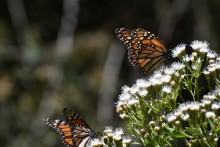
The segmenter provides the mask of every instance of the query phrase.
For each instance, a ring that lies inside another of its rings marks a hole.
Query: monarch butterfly
[[[64,108],[63,111],[65,119],[65,121],[61,121],[60,119],[55,119],[47,118],[45,119],[45,123],[49,126],[57,130],[57,131],[61,136],[62,140],[66,146],[71,147],[83,147],[93,138],[97,137],[99,133],[94,130],[92,130],[88,124],[74,111],[72,109]]]
[[[138,28],[138,29],[131,30],[124,28],[116,28],[115,32],[116,32],[117,37],[127,45],[128,51],[128,57],[129,61],[141,74],[146,75],[150,74],[151,73],[158,67],[162,65],[166,59],[170,58],[171,52],[167,48],[164,42],[158,38],[158,37],[146,30]]]

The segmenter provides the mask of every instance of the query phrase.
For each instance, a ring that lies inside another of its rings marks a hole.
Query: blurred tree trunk
[[[43,94],[43,96],[40,105],[39,104],[37,115],[35,121],[34,119],[31,126],[31,130],[36,133],[37,137],[38,136],[44,132],[40,129],[37,129],[39,131],[36,131],[36,127],[37,128],[42,128],[41,124],[38,123],[39,119],[43,118],[42,114],[51,115],[54,111],[56,109],[56,105],[53,105],[55,104],[50,102],[55,101],[61,101],[57,99],[63,98],[62,99],[61,103],[60,102],[61,107],[66,107],[61,105],[65,103],[65,99],[62,94],[61,97],[58,92],[63,86],[64,70],[62,65],[68,60],[73,48],[73,43],[75,30],[77,25],[77,19],[79,8],[79,1],[77,0],[64,0],[63,3],[63,15],[61,20],[61,24],[58,35],[56,44],[55,53],[55,58],[54,62],[50,65],[48,73],[48,82]]]
[[[29,39],[33,37],[31,35],[26,33],[28,25],[28,21],[24,6],[24,4],[22,0],[7,0],[9,12],[10,14],[12,23],[15,29],[16,33],[17,40],[20,46],[22,47],[26,44]]]
[[[110,121],[114,120],[113,119],[114,106],[114,101],[116,89],[117,87],[118,77],[121,67],[125,51],[120,45],[117,41],[113,41],[109,49],[109,50],[102,75],[100,89],[100,99],[98,105],[98,120],[100,121],[104,121],[102,120],[107,119]]]
[[[78,17],[77,19],[79,8],[79,1],[77,0],[64,0],[63,9],[63,14],[64,14],[61,21],[61,25],[59,31],[57,39],[56,50],[56,54],[59,59],[57,60],[67,60],[67,59],[70,54],[72,48],[73,50],[73,43],[75,30],[77,26]]]
[[[218,44],[219,45],[217,37],[215,28],[212,20],[211,20],[212,18],[209,10],[207,1],[205,0],[195,0],[192,2],[192,6],[194,14],[195,20],[195,24],[193,25],[194,29],[194,36],[198,36],[201,37],[197,39],[200,39],[209,38],[209,43],[212,45],[213,49],[217,49]]]

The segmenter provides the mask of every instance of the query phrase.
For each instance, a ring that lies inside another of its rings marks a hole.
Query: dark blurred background
[[[116,37],[114,31],[116,27],[125,27],[133,29],[140,27],[148,30],[158,35],[164,41],[170,49],[181,43],[189,43],[194,40],[207,40],[210,44],[211,49],[219,52],[220,27],[220,1],[216,0],[166,0],[114,0],[110,1],[98,0],[58,0],[54,1],[44,0],[0,0],[0,117],[0,146],[11,147],[52,147],[64,146],[61,141],[57,132],[44,125],[43,118],[48,117],[63,118],[61,110],[65,107],[70,107],[76,110],[90,125],[93,128],[105,119],[108,120],[98,126],[96,130],[100,131],[107,125],[111,125],[115,127],[125,126],[115,112],[114,104],[115,103],[123,85],[127,85],[131,86],[137,78],[144,78],[140,74],[132,68],[127,59],[126,48]]]

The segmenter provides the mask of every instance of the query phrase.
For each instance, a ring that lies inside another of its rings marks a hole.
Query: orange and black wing
[[[162,65],[165,60],[167,57],[168,51],[164,42],[158,38],[158,37],[151,33],[143,29],[130,30],[123,28],[119,28],[121,29],[116,29],[116,33],[119,39],[125,43],[128,47],[128,54],[129,62],[141,73],[145,75],[147,75],[151,73],[157,68]]]
[[[51,119],[49,118],[45,119],[46,124],[51,127],[57,130],[61,136],[62,139],[66,146],[67,145],[69,147],[82,147],[86,146],[89,141],[93,138],[97,136],[99,134],[94,130],[92,130],[86,122],[74,111],[72,109],[64,108],[63,110],[64,116],[66,120],[64,121],[62,121],[58,119]]]
[[[73,142],[74,146],[78,146],[82,147],[86,145],[90,140],[98,135],[98,133],[94,130],[92,130],[88,124],[81,118],[81,116],[72,109],[66,108],[63,109],[64,116],[67,122],[71,125],[73,138]]]
[[[73,140],[73,136],[71,127],[66,121],[62,121],[58,119],[56,119],[46,118],[45,121],[46,124],[51,127],[57,130],[57,131],[61,136],[61,138],[65,145],[69,147],[77,147],[74,144]]]
[[[72,126],[74,127],[77,123],[77,125],[81,125],[87,128],[91,129],[89,125],[83,120],[81,116],[72,109],[68,108],[64,108],[63,110],[63,114],[67,122],[71,124],[71,126]]]
[[[136,38],[134,30],[131,30],[123,28],[116,28],[115,31],[118,38],[127,46],[128,50],[128,58],[130,63],[136,68],[138,65],[137,59],[138,57],[139,51],[139,47],[137,37]]]

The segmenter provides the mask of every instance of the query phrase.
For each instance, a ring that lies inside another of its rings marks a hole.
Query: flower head
[[[190,118],[189,114],[182,114],[181,116],[182,120],[186,121]]]
[[[105,133],[112,133],[113,131],[113,127],[111,126],[106,126],[104,132]]]
[[[179,105],[178,110],[182,112],[183,113],[187,112],[189,107],[188,103],[183,103]]]
[[[159,79],[153,76],[153,77],[149,79],[151,80],[149,80],[152,85],[155,86],[163,84],[161,83],[163,82]]]
[[[148,93],[148,91],[146,90],[141,90],[138,92],[140,96],[145,97]]]
[[[133,106],[139,104],[139,100],[135,98],[133,98],[128,101],[128,105]]]
[[[127,136],[123,136],[122,139],[122,143],[125,144],[130,144],[132,140],[131,137]]]
[[[208,119],[211,118],[215,118],[216,116],[214,112],[208,111],[210,112],[206,112],[206,116]]]
[[[179,45],[172,50],[172,55],[174,58],[179,56],[183,51],[185,51],[186,44],[181,44]]]
[[[177,71],[181,70],[185,68],[185,65],[183,63],[179,62],[175,62],[170,66],[174,68],[172,69],[175,69]]]
[[[127,101],[131,99],[131,95],[128,93],[122,93],[121,96],[120,94],[118,99],[121,101]]]
[[[212,50],[213,51],[209,51],[207,54],[207,57],[211,59],[216,58],[217,57],[217,53]]]
[[[205,49],[203,48],[207,49],[209,45],[208,42],[204,41],[200,41],[196,40],[194,41],[190,44],[193,49],[196,50]]]
[[[90,146],[99,146],[101,144],[105,144],[97,138],[93,138],[90,142]]]
[[[211,109],[215,110],[219,110],[220,108],[220,103],[219,102],[217,103],[213,103]]]
[[[175,115],[171,113],[167,115],[167,121],[169,122],[173,122],[177,119]]]
[[[189,107],[188,105],[189,110],[194,111],[199,111],[200,107],[199,103],[197,102],[193,102],[189,103]]]
[[[163,86],[162,91],[168,94],[172,92],[172,90],[171,86]]]
[[[124,93],[126,93],[130,91],[130,87],[129,87],[126,85],[122,87],[123,94]]]
[[[171,76],[169,75],[164,75],[161,79],[162,82],[165,83],[169,83],[171,79]]]
[[[123,128],[116,128],[114,132],[115,136],[122,136],[124,133]]]
[[[151,84],[144,79],[138,79],[136,82],[136,86],[140,88],[146,88],[150,86]]]

